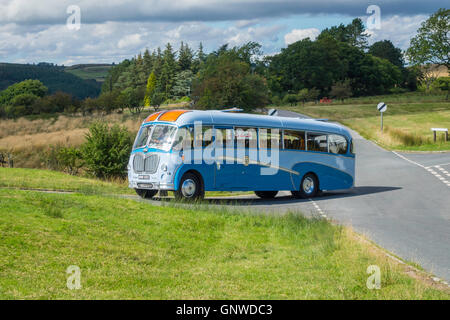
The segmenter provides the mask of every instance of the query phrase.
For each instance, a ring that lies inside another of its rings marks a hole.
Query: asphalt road
[[[280,193],[275,200],[261,200],[252,195],[228,198],[232,205],[244,209],[278,213],[295,210],[300,210],[307,214],[322,215],[339,223],[352,226],[355,230],[396,255],[406,260],[417,263],[426,270],[449,282],[450,278],[450,153],[412,154],[397,153],[384,150],[373,143],[364,139],[355,132],[352,132],[356,154],[356,177],[355,188],[349,191],[324,194],[311,200],[292,199],[287,192]],[[216,199],[206,199],[212,204],[225,202]],[[297,116],[293,112],[286,113],[281,112],[281,116]]]

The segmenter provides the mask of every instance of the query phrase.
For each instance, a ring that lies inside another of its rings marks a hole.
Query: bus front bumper
[[[130,181],[129,184],[129,188],[137,189],[158,190],[165,190],[169,191],[174,190],[174,184],[172,183],[164,183],[145,181]]]

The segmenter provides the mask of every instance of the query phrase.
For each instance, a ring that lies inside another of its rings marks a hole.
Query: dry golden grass
[[[142,121],[148,116],[149,112],[145,111],[141,115],[121,114],[114,114],[104,115],[96,114],[87,116],[75,115],[71,116],[61,115],[48,119],[38,119],[32,120],[25,118],[21,118],[14,120],[0,120],[0,151],[8,151],[14,155],[14,162],[16,167],[35,168],[45,168],[44,156],[50,147],[55,145],[78,146],[83,143],[85,134],[92,123],[96,121],[105,121],[111,124],[118,124],[124,126],[133,134],[137,132]]]
[[[66,116],[62,115],[56,118],[46,119],[29,120],[25,118],[20,118],[16,120],[0,120],[0,149],[12,150],[16,151],[28,148],[47,146],[61,143],[76,146],[82,143],[84,139],[84,135],[92,123],[96,121],[105,121],[109,123],[122,125],[132,132],[136,132],[140,124],[147,115],[147,113],[139,115],[130,115],[112,114],[104,116],[100,115],[82,116]]]

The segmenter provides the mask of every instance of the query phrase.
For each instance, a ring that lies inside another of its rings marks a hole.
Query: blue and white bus
[[[338,125],[311,119],[302,119],[219,111],[173,110],[156,112],[143,121],[134,143],[128,166],[129,187],[135,189],[138,195],[144,198],[152,198],[159,190],[174,191],[176,197],[182,199],[203,199],[205,191],[254,191],[259,198],[274,198],[279,191],[290,191],[295,198],[312,198],[320,191],[348,189],[353,187],[355,174],[355,157],[351,135],[349,131]]]

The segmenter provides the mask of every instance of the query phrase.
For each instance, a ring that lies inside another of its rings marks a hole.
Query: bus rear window
[[[347,152],[347,148],[348,144],[346,138],[340,135],[332,135],[332,134],[328,136],[329,150],[329,152],[335,154],[346,154]]]

